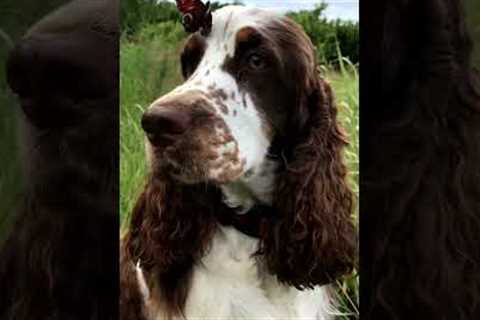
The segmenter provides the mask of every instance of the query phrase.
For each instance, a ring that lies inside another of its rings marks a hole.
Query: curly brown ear
[[[337,277],[352,271],[355,263],[356,251],[356,234],[351,217],[353,206],[353,195],[346,181],[346,167],[343,161],[341,152],[347,143],[345,135],[338,125],[336,118],[337,109],[334,103],[330,86],[319,77],[314,67],[309,66],[310,77],[303,72],[303,82],[297,90],[297,104],[293,121],[290,126],[288,146],[282,150],[283,168],[278,179],[278,185],[275,196],[274,205],[281,218],[272,228],[264,240],[262,249],[266,257],[269,270],[276,274],[279,280],[301,289],[331,282]]]
[[[195,260],[203,255],[216,227],[214,215],[215,209],[212,204],[219,203],[214,197],[219,197],[218,191],[208,189],[204,186],[181,186],[173,183],[166,177],[155,176],[150,178],[144,190],[140,196],[133,211],[128,232],[124,238],[124,248],[125,260],[135,265],[139,263],[146,277],[147,282],[155,282],[155,286],[160,290],[160,294],[167,310],[177,313],[181,311],[186,298],[186,287],[182,289],[181,284],[188,284],[188,279]]]
[[[140,260],[143,268],[147,270],[154,267],[159,271],[166,271],[172,267],[181,264],[188,264],[203,253],[215,226],[213,202],[212,197],[218,197],[217,191],[194,186],[180,186],[172,182],[167,177],[151,177],[133,209],[129,231],[125,238],[126,249],[133,260]]]

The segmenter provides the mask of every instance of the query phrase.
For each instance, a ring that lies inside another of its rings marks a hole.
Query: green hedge
[[[339,20],[329,21],[322,15],[327,7],[327,4],[319,4],[315,9],[310,11],[304,10],[297,12],[293,12],[286,14],[302,26],[311,39],[318,51],[319,58],[322,63],[333,64],[337,63],[339,55],[349,59],[349,61],[355,64],[359,63],[359,29],[358,22]]]

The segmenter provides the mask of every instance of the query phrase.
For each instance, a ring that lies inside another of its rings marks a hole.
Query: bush
[[[159,2],[155,0],[122,0],[121,5],[121,24],[122,32],[128,35],[132,35],[136,33],[147,25],[156,24],[169,21],[180,21],[180,15],[174,3],[166,2],[163,1]]]
[[[297,12],[291,12],[287,15],[301,25],[312,41],[317,48],[319,61],[324,64],[338,64],[339,55],[338,48],[340,51],[341,55],[353,63],[358,65],[359,59],[359,33],[358,22],[339,20],[329,21],[323,15],[327,5],[322,3],[313,10],[309,11],[304,10]]]

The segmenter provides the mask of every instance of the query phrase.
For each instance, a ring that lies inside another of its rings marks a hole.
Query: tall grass
[[[121,70],[120,77],[120,180],[121,195],[120,200],[120,213],[121,221],[125,220],[134,205],[133,201],[139,192],[146,173],[144,153],[143,134],[140,125],[141,116],[146,107],[157,97],[170,90],[182,81],[179,70],[178,59],[180,50],[179,43],[180,39],[174,39],[165,40],[169,35],[174,34],[181,28],[179,24],[173,24],[173,30],[166,30],[153,35],[147,26],[133,41],[123,37],[121,40],[120,61]]]
[[[336,98],[339,120],[349,136],[349,145],[345,151],[344,156],[346,162],[349,170],[349,182],[356,197],[358,199],[359,189],[359,138],[358,134],[359,130],[359,78],[357,68],[347,59],[343,58],[339,50],[339,70],[332,71],[332,68],[325,68],[325,76],[332,85]],[[336,292],[339,302],[339,309],[341,314],[338,319],[359,319],[359,278],[356,270],[352,275],[348,276],[341,280],[337,280],[337,288]],[[357,200],[353,217],[358,231],[358,201]]]
[[[169,91],[182,82],[178,57],[185,34],[175,32],[181,25],[169,22],[169,26],[148,26],[133,38],[123,37],[121,41],[120,61],[121,69],[120,81],[121,113],[121,138],[120,142],[121,150],[121,172],[120,179],[121,195],[120,199],[121,217],[123,222],[127,221],[135,200],[142,188],[146,173],[146,168],[144,152],[144,136],[140,126],[141,115],[151,102],[160,96]],[[358,195],[358,179],[359,169],[358,154],[359,150],[358,135],[358,75],[357,68],[339,54],[340,58],[335,68],[330,66],[321,66],[322,74],[331,84],[334,90],[339,111],[339,119],[349,136],[350,144],[345,153],[345,159],[349,168],[349,181],[356,195]],[[359,302],[358,293],[358,276],[355,274],[337,282],[336,290],[340,303],[339,308],[340,314],[338,319],[351,319],[358,318],[358,306]],[[358,222],[358,209],[354,214]]]

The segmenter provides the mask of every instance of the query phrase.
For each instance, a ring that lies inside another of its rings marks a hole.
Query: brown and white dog
[[[187,41],[181,59],[185,83],[153,102],[143,116],[142,124],[148,138],[146,146],[151,174],[133,212],[130,228],[122,243],[121,280],[121,317],[128,319],[329,319],[336,310],[326,285],[354,268],[356,237],[351,218],[353,196],[346,182],[346,168],[340,154],[347,141],[336,120],[336,109],[329,85],[319,77],[313,45],[301,28],[289,19],[267,11],[230,5],[213,13],[213,27],[209,35],[194,34]]]

